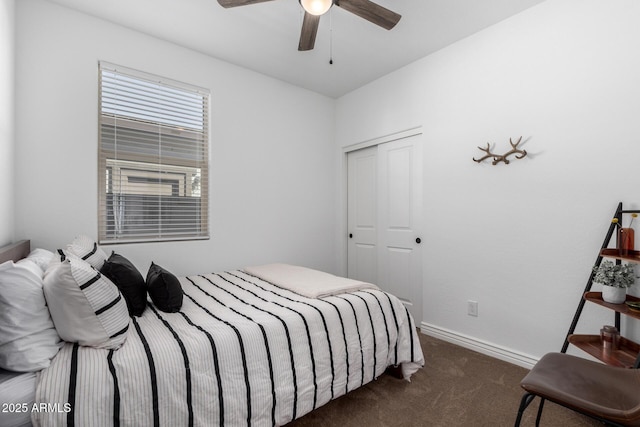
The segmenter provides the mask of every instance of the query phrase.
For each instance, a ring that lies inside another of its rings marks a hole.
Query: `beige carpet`
[[[335,400],[291,423],[287,427],[322,426],[350,427],[405,426],[426,426],[430,427],[447,426],[513,426],[522,394],[519,382],[527,373],[526,369],[420,334],[421,343],[426,360],[425,367],[413,376],[411,383],[386,375],[363,387]],[[547,401],[540,425],[545,427],[558,426],[567,427],[596,426],[601,424]],[[525,427],[534,426],[539,399],[535,400],[526,411],[521,425]]]

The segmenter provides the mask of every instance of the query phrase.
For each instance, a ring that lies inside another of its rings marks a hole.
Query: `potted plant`
[[[594,281],[603,285],[602,297],[604,301],[611,303],[618,304],[623,303],[626,299],[626,290],[635,283],[636,276],[634,266],[630,264],[617,264],[611,261],[604,261],[598,266],[594,266],[593,271],[595,272]]]

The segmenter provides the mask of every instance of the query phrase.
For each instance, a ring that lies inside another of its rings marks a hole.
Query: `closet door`
[[[422,259],[421,248],[424,243],[420,234],[422,213],[422,156],[420,135],[384,142],[376,146],[348,153],[348,274],[351,278],[375,283],[383,289],[399,297],[412,314],[418,325],[422,318]]]
[[[378,282],[377,243],[378,238],[377,221],[378,188],[377,183],[377,146],[367,148],[348,153],[348,228],[349,232],[348,247],[348,277],[376,284]]]
[[[379,188],[378,193],[378,283],[380,287],[397,296],[410,311],[418,325],[422,320],[422,298],[423,294],[422,271],[422,250],[423,244],[421,234],[422,204],[422,156],[419,135],[378,145],[379,170],[378,175]]]

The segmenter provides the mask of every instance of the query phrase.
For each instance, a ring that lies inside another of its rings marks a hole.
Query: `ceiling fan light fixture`
[[[299,0],[301,5],[307,13],[317,16],[322,15],[330,9],[333,4],[333,0]]]

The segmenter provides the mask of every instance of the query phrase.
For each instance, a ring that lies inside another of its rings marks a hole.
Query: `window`
[[[99,206],[98,213],[99,242],[103,244],[196,239],[208,239],[208,112],[209,94],[206,90],[111,64],[101,62],[99,77]]]

